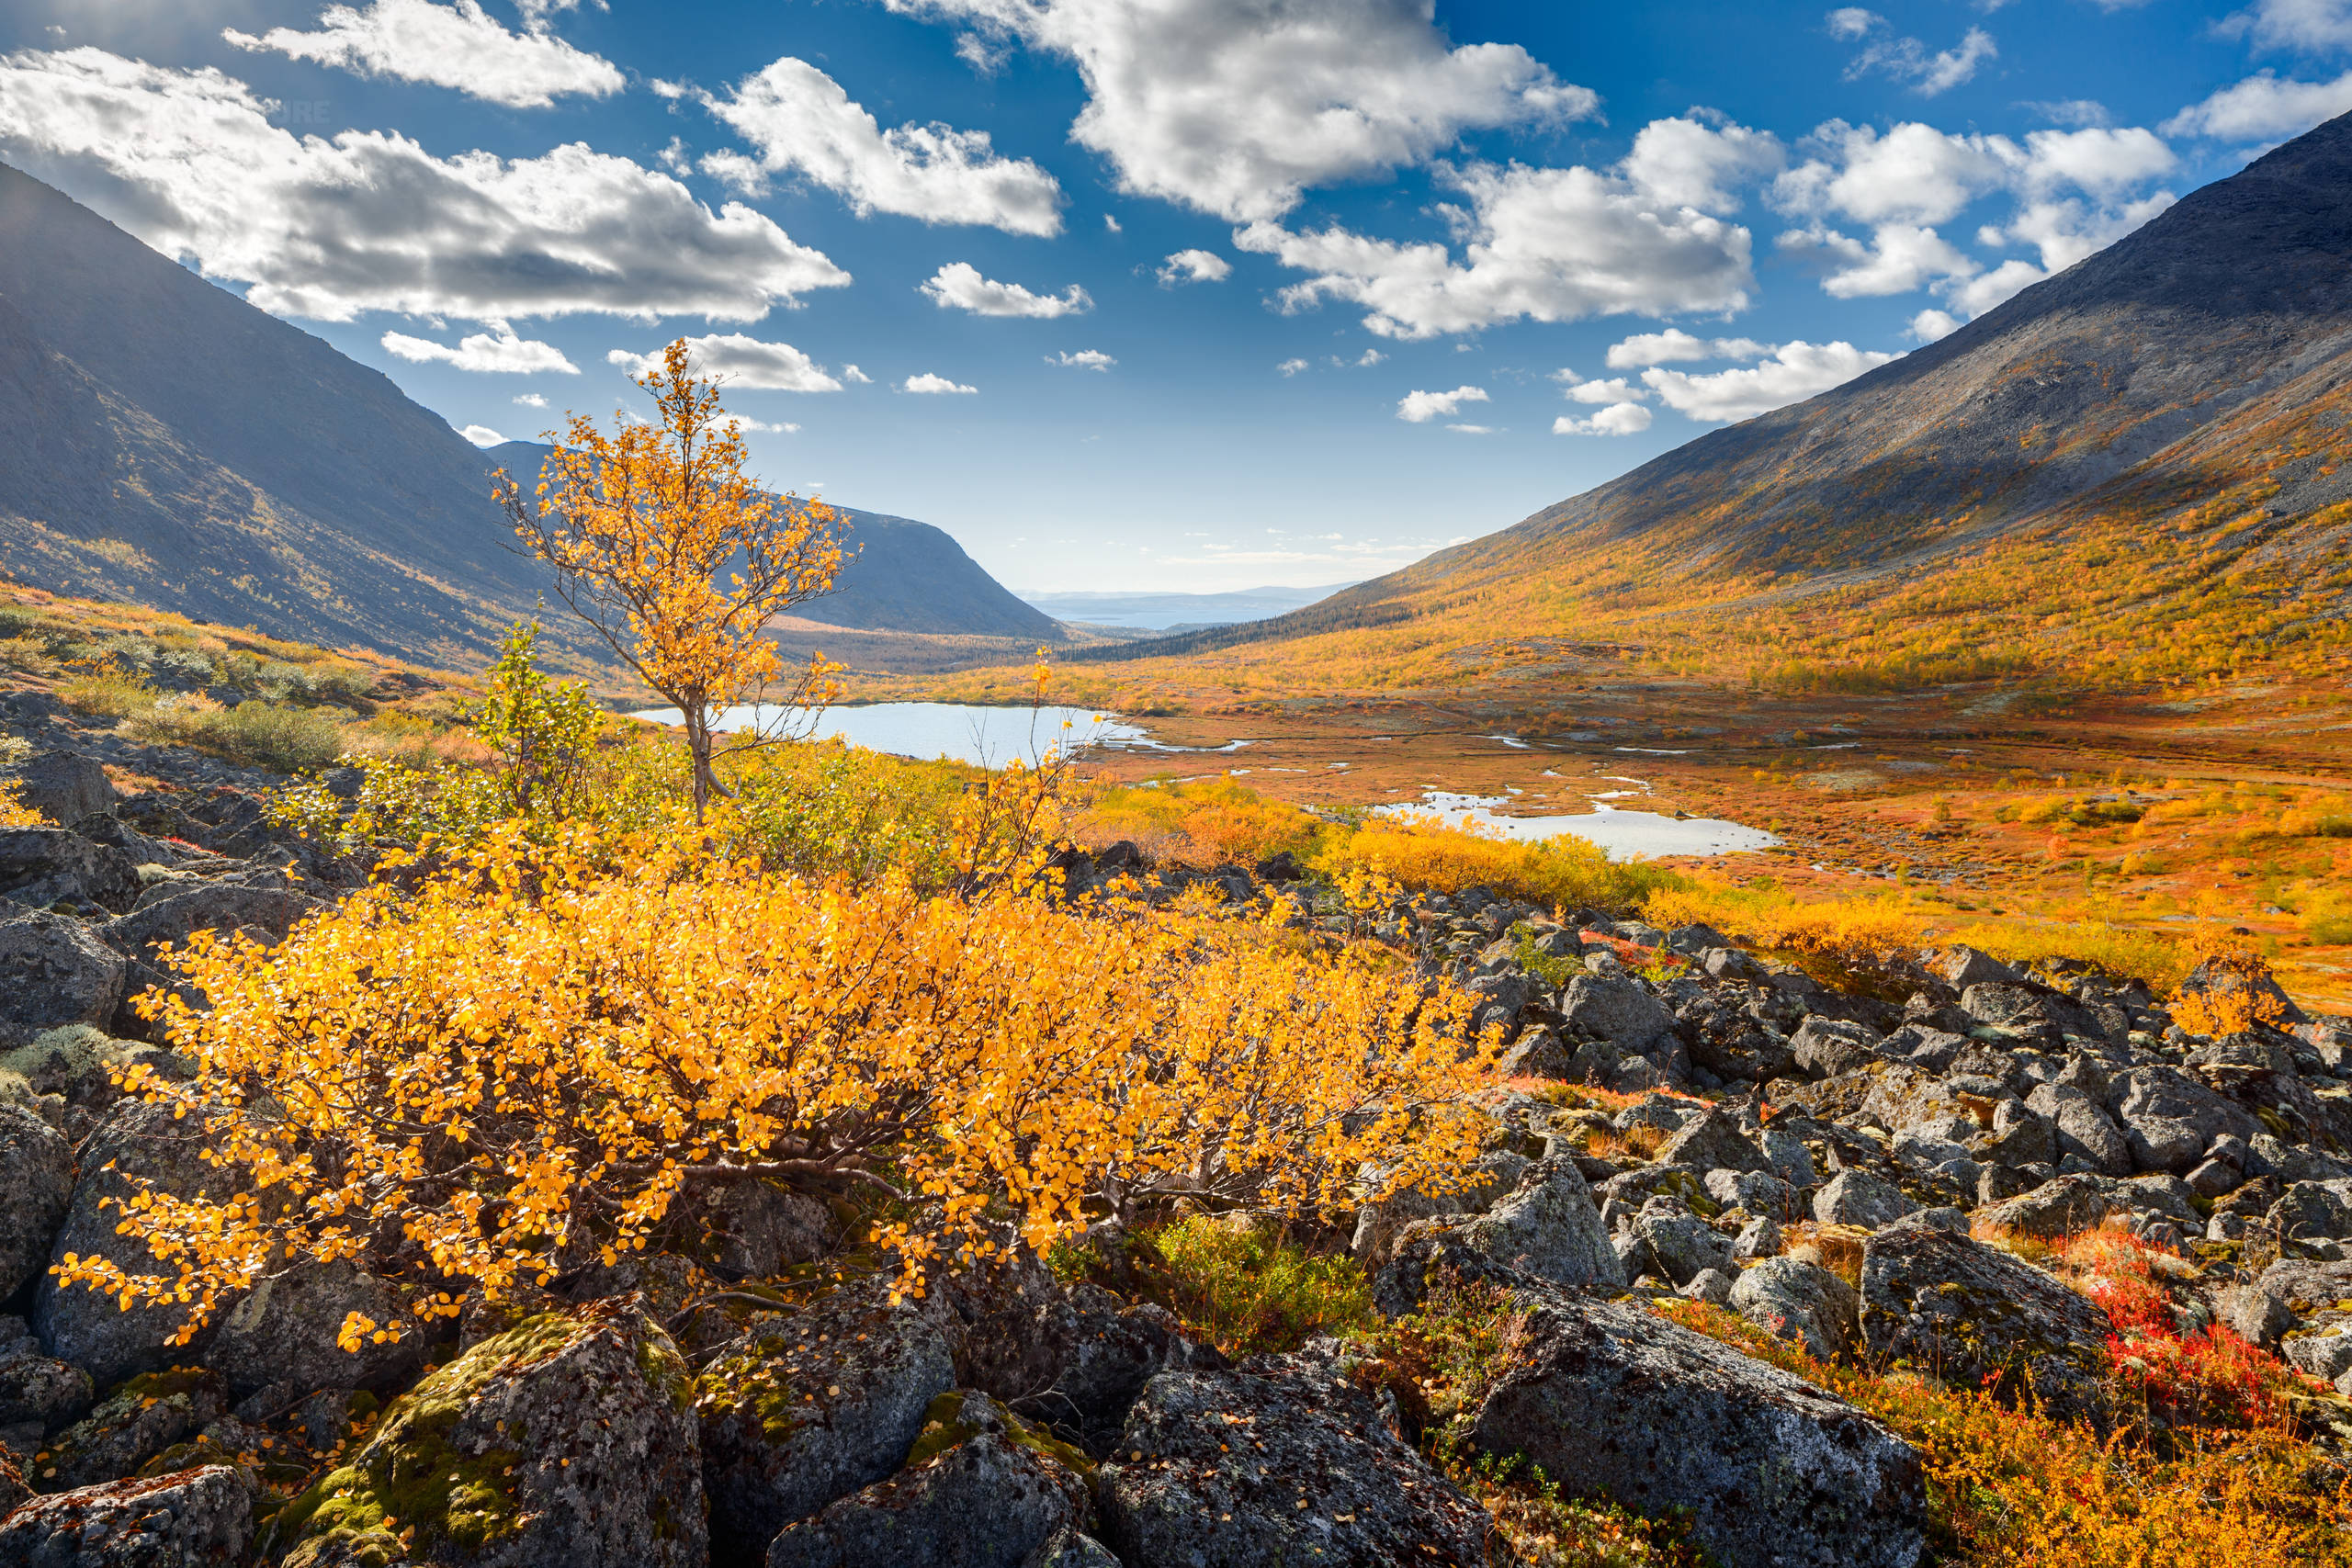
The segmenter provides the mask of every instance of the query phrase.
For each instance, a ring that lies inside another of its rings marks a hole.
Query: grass
[[[1138,1237],[1127,1259],[1147,1295],[1167,1306],[1195,1337],[1205,1340],[1227,1357],[1291,1350],[1315,1336],[1361,1332],[1374,1321],[1369,1281],[1353,1259],[1317,1253],[1265,1224],[1244,1224],[1194,1214]]]
[[[351,716],[337,710],[284,705],[251,698],[232,708],[192,694],[162,699],[143,712],[131,713],[123,723],[131,737],[150,743],[187,745],[236,763],[289,775],[326,767],[343,751],[344,721]]]

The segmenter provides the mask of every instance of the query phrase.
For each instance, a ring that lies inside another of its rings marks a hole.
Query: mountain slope
[[[1064,633],[1053,618],[1014,596],[970,558],[950,535],[929,524],[835,505],[847,525],[846,542],[856,554],[842,566],[831,592],[793,609],[796,617],[846,628],[950,636],[1012,637],[1046,641],[1059,641]],[[504,467],[519,479],[531,484],[552,448],[542,443],[510,441],[482,453],[492,467]]]
[[[2253,569],[2327,590],[2305,609],[2323,619],[2341,606],[2337,587],[2307,569],[2344,558],[2352,475],[2330,459],[2352,377],[2352,115],[2278,148],[2234,176],[2199,190],[2137,231],[1936,343],[1808,400],[1708,434],[1514,525],[1271,622],[1099,651],[1098,660],[1205,653],[1256,645],[1374,631],[1378,648],[1464,649],[1496,636],[1588,636],[1600,627],[1654,647],[1681,637],[1770,646],[1782,619],[1815,617],[1834,599],[1846,632],[1897,609],[1934,622],[1940,642],[2017,636],[2003,610],[2082,611],[2083,571],[2120,579],[2131,605],[2106,604],[2110,630],[2163,614],[2196,575]],[[1329,652],[1368,655],[1343,637]]]
[[[0,570],[43,589],[145,604],[327,646],[354,645],[455,668],[481,662],[505,625],[546,594],[545,569],[516,553],[508,522],[492,500],[482,453],[381,375],[191,273],[42,183],[0,164]],[[942,531],[901,519],[854,513],[864,551],[835,596],[806,607],[811,619],[903,631],[1055,639],[1056,623],[1000,587]],[[609,654],[569,617],[549,615],[546,631],[560,661],[604,664]]]

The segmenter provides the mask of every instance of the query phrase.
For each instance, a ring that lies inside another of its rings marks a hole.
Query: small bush
[[[342,720],[350,716],[334,710],[281,706],[254,698],[229,709],[198,695],[168,698],[129,718],[130,731],[138,739],[160,743],[187,745],[233,762],[290,775],[324,767],[335,760],[341,749]]]
[[[1191,1330],[1229,1357],[1293,1349],[1311,1337],[1359,1330],[1373,1319],[1368,1280],[1353,1258],[1314,1255],[1266,1224],[1241,1224],[1193,1215],[1158,1231],[1138,1250],[1137,1268],[1149,1293],[1168,1306]]]
[[[153,709],[162,694],[141,674],[118,663],[108,663],[74,679],[60,689],[60,695],[68,707],[86,715],[120,720]]]
[[[1375,874],[1411,888],[1453,893],[1476,885],[1506,897],[1559,908],[1588,906],[1623,911],[1687,883],[1679,874],[1639,863],[1612,863],[1598,846],[1570,836],[1540,841],[1513,840],[1442,826],[1430,819],[1407,818],[1370,820],[1351,835],[1334,837],[1316,858],[1315,868],[1335,878],[1352,873]]]

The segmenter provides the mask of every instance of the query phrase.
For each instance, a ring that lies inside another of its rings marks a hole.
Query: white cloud
[[[504,321],[491,321],[492,332],[466,336],[453,348],[435,342],[390,331],[381,335],[381,346],[397,356],[412,362],[444,362],[468,372],[527,374],[549,371],[578,375],[578,367],[549,343],[518,338]]]
[[[2242,142],[2273,141],[2290,138],[2352,108],[2352,70],[2324,83],[2284,80],[2267,69],[2179,111],[2159,127],[2166,134],[2200,136]]]
[[[1965,280],[1956,280],[1941,290],[1948,301],[1968,320],[1999,305],[2029,287],[2051,275],[2040,267],[2020,258],[2011,258],[1991,271]]]
[[[1306,359],[1295,357],[1282,362],[1275,367],[1277,373],[1286,378],[1292,377],[1309,368]]]
[[[1923,344],[1936,342],[1956,331],[1963,323],[1949,313],[1940,310],[1930,309],[1922,310],[1912,318],[1907,329],[1912,338]]]
[[[458,432],[462,436],[479,447],[488,447],[501,445],[507,439],[501,433],[490,427],[477,423],[469,423]]]
[[[2020,209],[2007,226],[1989,227],[1979,236],[1985,243],[2031,243],[2039,251],[2043,270],[2055,274],[2129,233],[2173,204],[2175,198],[2169,190],[2160,190],[2143,199],[2109,210],[2072,199],[2036,202]]]
[[[516,395],[513,400],[515,404],[535,409],[545,409],[548,405],[548,400],[542,395],[535,392]]]
[[[956,308],[984,316],[1042,319],[1054,319],[1090,310],[1093,302],[1083,288],[1074,284],[1060,296],[1039,295],[1020,285],[990,281],[968,263],[944,264],[933,277],[920,286],[920,291],[943,309]]]
[[[1981,63],[1998,55],[1997,44],[1991,35],[1981,28],[1970,27],[1958,47],[1931,53],[1917,38],[1894,36],[1884,18],[1860,7],[1844,7],[1827,13],[1827,25],[1832,36],[1845,41],[1870,40],[1846,69],[1848,81],[1873,73],[1907,83],[1923,96],[1932,96],[1972,80]]]
[[[1064,352],[1056,356],[1047,356],[1046,363],[1063,367],[1104,371],[1118,362],[1114,357],[1100,351],[1089,349],[1073,353]]]
[[[1878,297],[1912,291],[1941,278],[1972,276],[1978,269],[1977,263],[1929,228],[1901,224],[1880,225],[1868,246],[1833,230],[1792,232],[1780,237],[1781,244],[1792,248],[1812,244],[1846,264],[1825,276],[1824,291],[1841,299]]]
[[[2352,44],[2352,0],[2260,0],[2249,9],[2223,19],[2214,29],[2225,36],[2246,35],[2256,47],[2317,53],[2341,50]]]
[[[843,364],[839,377],[844,383],[856,384],[872,384],[873,378],[862,371],[859,367],[854,364]]]
[[[900,387],[906,392],[922,394],[975,394],[978,389],[973,386],[959,384],[948,378],[931,373],[922,373],[909,378]]]
[[[910,123],[888,131],[835,81],[804,61],[786,56],[721,95],[696,94],[711,113],[755,145],[759,157],[717,153],[702,160],[704,171],[755,195],[772,175],[797,174],[842,196],[861,217],[877,211],[913,217],[925,222],[990,225],[1017,234],[1051,235],[1060,231],[1061,191],[1056,179],[1032,161],[996,156],[989,132]]]
[[[1611,369],[1641,367],[1657,364],[1713,359],[1755,359],[1771,352],[1770,346],[1747,338],[1720,338],[1705,341],[1679,329],[1669,328],[1661,333],[1634,334],[1610,346],[1604,359]]]
[[[1379,335],[1415,340],[1518,320],[1560,322],[1596,315],[1737,310],[1748,303],[1750,236],[1747,229],[1688,209],[1668,211],[1624,182],[1583,167],[1535,168],[1516,164],[1442,170],[1442,180],[1468,196],[1471,210],[1446,209],[1461,241],[1464,265],[1456,265],[1444,243],[1400,243],[1359,236],[1335,225],[1320,232],[1295,233],[1263,222],[1236,231],[1236,243],[1315,275],[1281,294],[1285,309],[1301,309],[1329,297],[1368,306],[1364,326]]]
[[[1704,210],[1730,210],[1740,205],[1740,186],[1780,172],[1786,161],[1785,148],[1771,132],[1755,130],[1696,111],[1691,116],[1656,119],[1641,130],[1619,169],[1633,185],[1669,207],[1690,206]]]
[[[332,5],[322,13],[320,30],[309,33],[280,26],[258,37],[228,28],[220,36],[243,51],[278,53],[359,73],[447,87],[508,107],[549,107],[557,96],[606,96],[621,91],[626,79],[611,62],[571,45],[547,30],[543,21],[519,33],[509,32],[474,0],[457,0],[449,6],[421,0],[372,0],[363,7]]]
[[[1896,354],[1860,350],[1843,340],[1818,345],[1794,340],[1780,346],[1770,360],[1752,367],[1736,367],[1702,375],[1656,367],[1644,371],[1642,380],[1668,406],[1697,422],[1724,422],[1742,420],[1817,394],[1900,356]]]
[[[1122,232],[1122,227],[1114,215],[1105,213],[1102,217],[1107,232],[1115,235]]]
[[[1303,191],[1418,163],[1451,145],[1467,129],[1561,122],[1595,113],[1599,101],[1589,90],[1563,84],[1517,44],[1486,43],[1450,49],[1425,0],[1332,4],[1326,0],[885,0],[890,9],[967,24],[1073,61],[1090,95],[1071,138],[1109,159],[1124,189],[1179,202],[1237,222],[1278,220],[1299,202]]]
[[[2007,139],[1950,135],[1920,122],[1901,122],[1885,132],[1833,119],[1822,125],[1800,145],[1812,155],[1775,182],[1774,201],[1784,209],[1806,214],[1837,210],[1862,221],[1931,224],[1948,220],[1979,197],[2009,182],[2022,155]]]
[[[1627,435],[1648,430],[1653,423],[1653,411],[1638,402],[1620,402],[1602,408],[1590,417],[1581,419],[1565,415],[1555,418],[1552,430],[1555,434],[1600,435]]]
[[[1465,385],[1450,391],[1414,390],[1398,401],[1396,418],[1410,423],[1427,423],[1438,417],[1451,417],[1460,412],[1462,404],[1472,402],[1488,402],[1489,395],[1484,389]]]
[[[1376,366],[1384,362],[1387,356],[1375,348],[1368,348],[1353,362],[1357,367],[1369,367]]]
[[[1445,427],[1448,431],[1475,435],[1484,435],[1497,433],[1497,427],[1481,424],[1464,423],[1450,423]]]
[[[1186,283],[1222,281],[1230,276],[1233,266],[1226,258],[1204,249],[1192,248],[1170,254],[1157,273],[1159,280],[1165,288]]]
[[[175,71],[84,48],[56,53],[25,51],[0,57],[0,158],[71,191],[161,252],[196,261],[208,276],[249,284],[249,301],[277,314],[342,321],[370,309],[481,321],[588,312],[752,321],[808,290],[848,284],[848,274],[750,208],[729,203],[716,216],[673,178],[574,142],[512,162],[481,151],[440,160],[400,134],[346,130],[332,138],[300,138],[267,122],[268,103],[218,70]]]
[[[729,413],[727,419],[745,431],[782,434],[797,434],[802,426],[796,423],[767,423],[749,416]]]
[[[1649,393],[1633,386],[1623,377],[1599,380],[1581,380],[1566,390],[1564,395],[1571,400],[1588,404],[1602,404],[1647,401]]]
[[[732,333],[686,338],[689,364],[695,373],[718,378],[723,385],[747,389],[769,389],[805,392],[829,392],[842,390],[842,382],[823,370],[806,353],[788,344],[764,341]],[[616,348],[607,353],[606,360],[632,377],[641,377],[662,367],[663,354],[659,348],[641,355]]]

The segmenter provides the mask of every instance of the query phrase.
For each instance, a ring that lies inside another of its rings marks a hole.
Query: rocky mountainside
[[[2152,533],[2223,496],[2254,511],[2233,556],[2289,571],[2341,557],[2352,543],[2352,473],[2330,456],[2352,398],[2352,116],[2344,116],[2265,155],[2236,175],[2194,192],[2140,230],[1936,342],[1818,396],[1702,436],[1617,479],[1492,534],[1277,620],[1101,652],[1097,659],[1186,652],[1381,625],[1511,597],[1572,592],[1591,577],[1647,573],[1652,584],[1777,578],[1775,592],[1915,582],[2013,538],[2064,538],[2094,521],[2121,518]],[[1567,626],[1523,625],[1513,632],[1570,631]]]
[[[127,999],[166,976],[158,949],[201,928],[278,934],[356,886],[365,868],[273,823],[248,777],[180,751],[132,745],[29,693],[0,698],[0,724],[32,747],[9,779],[46,825],[0,829],[0,1563],[338,1565],[1124,1568],[1320,1562],[1353,1568],[1504,1562],[1484,1508],[1423,1457],[1427,1404],[1402,1402],[1360,1339],[1228,1360],[1136,1287],[1127,1239],[1106,1223],[1087,1239],[1102,1278],[1066,1283],[1029,1252],[946,1269],[922,1299],[895,1299],[849,1204],[755,1179],[688,1189],[664,1250],[580,1260],[506,1302],[467,1299],[450,1338],[336,1341],[354,1313],[382,1324],[401,1311],[390,1286],[354,1263],[293,1265],[240,1294],[189,1344],[169,1337],[176,1314],[60,1285],[49,1266],[123,1243],[111,1206],[140,1191],[219,1191],[195,1128],[119,1087],[124,1068],[189,1074]],[[1824,1568],[1917,1568],[1933,1527],[1920,1456],[1898,1432],[1834,1393],[1653,1310],[1676,1295],[1715,1303],[1827,1360],[1920,1369],[2104,1429],[2118,1423],[2109,1314],[2026,1244],[2113,1224],[2173,1260],[2150,1284],[2182,1325],[2224,1325],[2306,1373],[2296,1412],[2327,1451],[2351,1439],[2352,1330],[2352,1021],[2296,1016],[2217,1040],[2193,1036],[2143,989],[2068,965],[2026,974],[1966,949],[1888,957],[1856,990],[1834,988],[1700,926],[1665,931],[1589,909],[1555,915],[1474,890],[1400,896],[1366,934],[1475,994],[1476,1023],[1516,1032],[1472,1182],[1363,1206],[1351,1242],[1382,1315],[1442,1309],[1445,1291],[1505,1292],[1512,1338],[1451,1427],[1473,1456],[1531,1459],[1562,1492],[1679,1517],[1713,1561]],[[1152,874],[1129,845],[1066,858],[1074,893],[1163,902],[1186,886],[1250,913],[1281,892],[1304,941],[1360,929],[1286,863]],[[155,783],[125,795],[106,763]]]
[[[1064,635],[1056,619],[1014,596],[969,558],[951,536],[931,525],[843,506],[833,508],[848,525],[847,541],[856,553],[843,567],[831,593],[794,608],[797,618],[846,628],[952,636],[1012,637],[1054,642]],[[521,480],[532,483],[552,448],[537,442],[510,441],[482,453],[493,468],[504,468]]]
[[[511,619],[529,613],[546,589],[542,569],[514,552],[510,525],[490,498],[481,452],[384,377],[178,265],[40,181],[0,164],[0,430],[9,452],[0,468],[0,570],[52,592],[130,601],[332,647],[354,645],[445,668],[480,665]],[[996,585],[945,534],[919,523],[860,513],[867,550],[841,593],[810,611],[844,626],[1051,638],[1056,624]],[[548,640],[599,661],[604,650],[562,617],[548,617]]]

